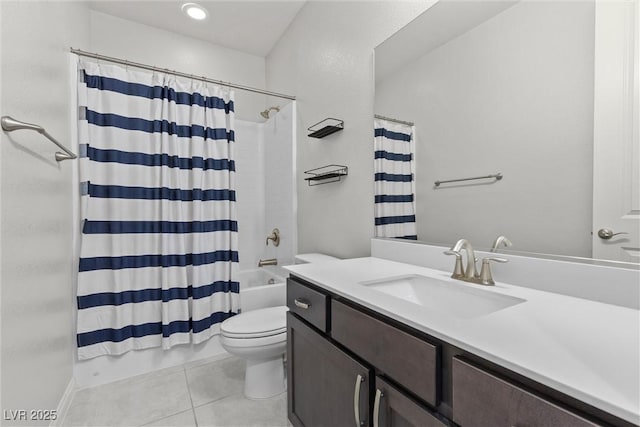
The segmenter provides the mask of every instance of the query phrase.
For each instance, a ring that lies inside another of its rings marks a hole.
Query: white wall
[[[267,88],[274,91],[294,94],[297,98],[297,142],[298,252],[322,252],[342,257],[366,256],[370,251],[369,240],[373,235],[373,48],[427,8],[432,2],[364,2],[307,2],[266,59]],[[342,182],[310,187],[303,180],[303,171],[332,163],[343,164],[349,166],[349,175]],[[328,116],[345,120],[345,130],[322,139],[308,138],[306,128]]]
[[[265,88],[265,58],[220,46],[208,42],[119,18],[99,12],[90,11],[91,30],[90,37],[90,51],[105,55],[218,80],[259,88]],[[260,112],[265,108],[265,96],[236,89],[235,94],[236,119],[258,121]]]
[[[591,257],[591,243],[593,118],[594,2],[535,2],[521,2],[406,66],[404,70],[381,81],[376,88],[376,113],[416,122],[417,137],[416,162],[418,239],[449,245],[464,236],[480,247],[489,247],[496,235],[505,234],[513,241],[515,250]],[[503,181],[490,185],[471,185],[434,189],[433,181],[498,173],[505,175]]]
[[[263,237],[259,243],[260,257],[264,259],[276,258],[279,265],[288,265],[293,264],[293,258],[297,251],[297,240],[295,194],[296,189],[295,176],[295,156],[294,136],[295,104],[290,102],[283,106],[284,101],[280,99],[279,104],[281,108],[279,112],[271,111],[271,117],[264,125],[264,180],[265,208]],[[278,247],[273,246],[272,241],[265,247],[265,239],[275,227],[280,230],[280,243]]]
[[[239,226],[240,271],[256,269],[259,259],[277,258],[279,265],[292,265],[297,246],[295,207],[295,191],[294,176],[295,164],[293,140],[294,132],[293,122],[295,115],[293,103],[285,104],[280,100],[281,112],[272,111],[270,119],[260,124],[243,121],[236,121],[236,169],[237,207]],[[266,245],[266,238],[274,228],[279,228],[281,240],[279,246],[275,247],[271,241]]]
[[[238,233],[239,265],[241,271],[257,268],[256,267],[264,245],[265,214],[264,159],[264,125],[240,120],[236,120],[236,139],[234,148],[236,157],[236,173],[237,211],[239,232]]]
[[[76,345],[70,322],[75,308],[72,287],[71,223],[72,217],[71,161],[56,164],[54,157],[56,147],[39,134],[28,130],[0,134],[1,172],[1,215],[2,349],[1,382],[3,410],[55,409],[72,378],[72,354]],[[69,45],[87,48],[89,30],[88,11],[84,4],[72,2],[16,2],[4,1],[0,3],[1,19],[1,53],[2,77],[1,114],[41,125],[63,144],[70,146],[71,107],[69,93]],[[3,425],[48,425],[48,421],[14,422],[3,420]]]

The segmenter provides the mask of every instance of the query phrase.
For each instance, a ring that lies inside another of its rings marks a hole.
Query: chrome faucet
[[[506,247],[510,247],[512,246],[512,242],[505,236],[503,235],[499,235],[495,240],[490,250],[490,252],[497,252],[501,244],[502,245]]]
[[[464,239],[459,239],[456,243],[449,251],[456,253],[455,252],[459,253],[463,248],[466,252],[467,258],[466,268],[464,270],[464,277],[468,279],[476,277],[476,260],[472,245],[468,240]]]
[[[264,259],[266,260],[260,259],[258,263],[258,267],[271,266],[279,265],[278,264],[277,259],[274,258],[270,259]]]
[[[494,257],[487,257],[482,259],[482,267],[480,273],[476,273],[476,258],[472,247],[469,241],[465,239],[459,239],[456,243],[449,251],[445,251],[444,254],[456,256],[456,262],[452,278],[472,283],[484,285],[494,285],[495,283],[492,277],[490,266],[491,261],[504,263],[509,261],[507,259]],[[466,268],[463,268],[462,261],[462,256],[460,252],[463,248],[466,252],[467,258]],[[503,238],[498,244],[504,241],[509,241],[503,236],[499,236]]]

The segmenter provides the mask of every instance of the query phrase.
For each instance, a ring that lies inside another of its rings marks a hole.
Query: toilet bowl
[[[225,320],[221,325],[220,342],[224,349],[231,354],[246,360],[246,365],[244,393],[247,398],[254,399],[262,399],[272,397],[285,391],[285,383],[283,358],[286,348],[286,313],[289,309],[285,306],[277,306],[245,312]]]

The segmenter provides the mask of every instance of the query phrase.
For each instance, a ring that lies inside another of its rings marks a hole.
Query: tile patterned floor
[[[77,391],[63,422],[63,426],[147,426],[200,427],[204,426],[229,427],[286,427],[290,425],[287,419],[287,401],[285,393],[269,399],[256,401],[247,399],[243,396],[244,373],[244,360],[233,357],[206,363],[190,364],[160,371],[100,386]]]

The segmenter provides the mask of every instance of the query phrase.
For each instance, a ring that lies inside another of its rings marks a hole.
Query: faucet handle
[[[508,262],[508,259],[496,257],[487,257],[482,259],[482,264],[481,271],[479,276],[480,284],[487,285],[494,285],[495,283],[492,277],[490,266],[491,261],[497,262],[504,263]]]
[[[454,271],[451,277],[454,278],[460,278],[464,277],[463,271],[462,260],[462,256],[460,252],[458,251],[451,250],[442,252],[446,255],[454,255],[456,256],[456,260],[455,264]]]

